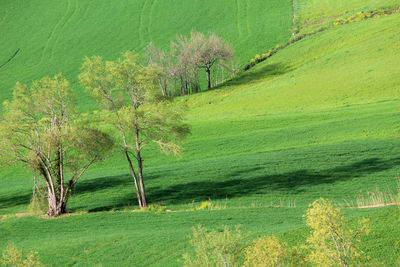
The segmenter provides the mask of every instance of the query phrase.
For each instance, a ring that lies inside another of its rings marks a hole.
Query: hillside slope
[[[4,66],[0,68],[0,103],[10,97],[12,88],[17,81],[26,82],[62,72],[71,80],[78,93],[82,92],[76,82],[80,67],[85,56],[100,55],[107,59],[116,59],[123,51],[130,50],[140,52],[151,41],[157,46],[167,48],[177,34],[188,35],[192,30],[207,33],[211,30],[234,45],[238,62],[243,63],[256,54],[263,52],[279,43],[285,43],[290,35],[291,19],[292,13],[290,0],[281,1],[277,0],[267,1],[257,0],[247,1],[200,0],[188,1],[178,0],[168,1],[146,0],[131,1],[127,0],[105,1],[107,0],[89,1],[68,0],[56,1],[47,0],[39,1],[14,1],[0,0],[0,65],[7,61],[18,51],[17,55]],[[79,99],[80,108],[88,110],[91,104],[86,94],[82,93]]]

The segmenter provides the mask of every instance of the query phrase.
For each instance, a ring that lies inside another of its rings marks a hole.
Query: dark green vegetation
[[[48,220],[36,217],[14,217],[16,212],[26,212],[31,194],[31,175],[18,168],[0,170],[0,214],[8,215],[0,221],[0,251],[11,241],[25,251],[38,250],[44,263],[56,265],[91,265],[103,262],[103,266],[118,265],[139,265],[177,266],[177,261],[189,246],[187,236],[191,231],[191,227],[201,223],[208,229],[223,229],[223,225],[242,225],[243,231],[250,231],[251,238],[265,234],[279,234],[292,245],[303,243],[307,233],[302,215],[310,202],[320,197],[327,197],[344,205],[344,199],[354,202],[358,194],[385,188],[395,191],[400,160],[398,103],[400,84],[400,39],[400,14],[336,27],[307,38],[286,48],[233,81],[212,91],[177,99],[189,105],[187,120],[192,127],[192,134],[188,139],[183,157],[179,159],[165,157],[156,152],[146,154],[148,202],[162,204],[174,212],[157,213],[131,212],[136,204],[133,184],[121,155],[116,155],[108,161],[91,169],[78,185],[70,203],[70,211],[99,212]],[[138,47],[129,31],[109,34],[126,25],[121,18],[107,20],[109,26],[104,33],[99,28],[105,21],[99,21],[90,28],[84,25],[101,18],[100,14],[86,9],[69,10],[71,18],[81,18],[74,23],[62,14],[66,11],[53,6],[64,4],[40,2],[50,9],[48,27],[64,33],[47,39],[49,32],[32,34],[29,42],[36,45],[35,50],[22,57],[23,50],[1,70],[1,99],[9,98],[9,89],[16,80],[28,80],[61,71],[75,79],[84,55],[100,54],[107,58],[115,58],[124,49]],[[254,39],[242,41],[238,33],[245,34],[245,23],[231,24],[233,18],[227,18],[228,24],[241,26],[241,31],[218,29],[218,23],[182,22],[187,33],[196,25],[196,30],[207,31],[211,28],[234,44],[238,58],[245,61],[256,53],[289,38],[287,30],[290,26],[290,5],[276,4],[287,18],[282,24],[275,21],[283,16],[267,6],[253,12],[251,18],[255,21],[263,21],[263,25],[287,25],[283,28],[264,32],[266,36],[255,34],[256,27],[251,32]],[[370,217],[373,233],[364,238],[364,250],[378,262],[394,265],[395,243],[400,235],[398,227],[398,207],[368,209],[345,209],[346,215],[354,224],[360,216]],[[165,46],[177,31],[151,28],[151,35],[141,46],[151,39]],[[9,32],[4,42],[15,43],[16,33],[24,21],[20,15],[11,18],[20,20],[20,24],[7,20],[14,27],[4,27],[5,20],[0,23],[0,31]],[[116,9],[126,10],[126,5],[107,6],[105,2],[92,8],[107,18],[113,18]],[[208,211],[186,211],[209,199],[227,209]],[[40,61],[42,51],[38,41],[50,40],[43,57],[52,64],[28,68]],[[80,93],[79,109],[90,112],[92,105],[85,93]],[[16,50],[6,43],[0,53],[7,60]],[[382,6],[368,0],[368,5],[347,10],[373,9]],[[231,13],[235,10],[217,2],[209,5]],[[32,6],[8,12],[32,12],[37,4],[32,2]],[[186,11],[191,19],[198,6],[189,4]],[[160,12],[169,13],[159,0]],[[82,36],[91,37],[90,45],[83,41]],[[273,32],[283,34],[273,40]],[[251,5],[266,1],[247,1]],[[160,20],[149,25],[164,25]],[[288,204],[296,202],[296,207],[287,208]],[[61,234],[56,235],[57,228],[62,228]],[[58,249],[53,257],[55,245]]]

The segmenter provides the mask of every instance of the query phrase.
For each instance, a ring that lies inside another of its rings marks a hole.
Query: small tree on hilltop
[[[310,235],[307,239],[308,247],[311,252],[307,260],[317,266],[349,266],[355,264],[360,259],[362,252],[356,247],[356,243],[361,235],[370,233],[367,219],[363,219],[358,222],[358,229],[354,230],[350,229],[344,222],[344,217],[339,208],[335,208],[331,202],[322,198],[313,202],[305,215],[308,226],[311,228]]]
[[[40,175],[47,186],[48,216],[57,216],[66,212],[66,206],[73,189],[88,167],[105,156],[112,147],[112,142],[108,135],[92,127],[88,126],[87,122],[83,123],[74,109],[74,97],[68,81],[59,74],[52,79],[48,78],[33,82],[31,87],[18,83],[14,89],[12,101],[4,103],[6,111],[0,122],[0,154],[1,162],[7,164],[13,164],[17,162],[21,162]]]
[[[127,161],[136,188],[138,203],[141,208],[146,207],[147,203],[143,172],[143,165],[142,152],[146,149],[158,149],[165,153],[179,154],[182,149],[177,143],[188,135],[189,129],[183,122],[181,110],[165,99],[158,88],[158,80],[160,73],[159,68],[139,66],[137,56],[127,51],[123,57],[114,62],[112,61],[104,62],[101,57],[86,58],[82,68],[82,72],[79,77],[81,83],[96,99],[98,103],[104,110],[103,119],[110,124],[118,131],[121,139],[121,149]],[[137,165],[133,163],[132,158],[136,159]]]

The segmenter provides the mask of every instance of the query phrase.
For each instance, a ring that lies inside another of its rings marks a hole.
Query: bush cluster
[[[400,7],[398,7],[394,9],[379,9],[371,11],[366,12],[362,11],[357,13],[354,15],[347,18],[337,18],[335,22],[334,21],[333,26],[337,26],[350,23],[357,22],[367,19],[372,18],[376,18],[389,15],[400,12]]]
[[[201,225],[193,229],[193,235],[190,242],[194,250],[192,254],[185,253],[183,257],[185,266],[232,266],[253,267],[276,266],[338,266],[363,265],[368,259],[358,247],[359,237],[370,232],[367,219],[359,220],[357,229],[352,229],[345,223],[344,216],[339,208],[334,207],[333,202],[321,198],[312,203],[304,216],[310,231],[306,244],[300,247],[290,247],[286,242],[280,241],[276,236],[263,236],[253,241],[252,245],[246,244],[246,235],[242,233],[238,227],[231,230],[226,225],[223,231],[212,230],[208,233]]]
[[[277,51],[281,49],[281,47],[282,46],[278,45],[273,49],[271,49],[264,53],[260,54],[256,54],[254,58],[250,59],[249,63],[246,64],[244,68],[244,72],[245,71],[253,67],[257,64],[267,59],[277,52]]]
[[[0,259],[0,265],[4,266],[17,267],[27,267],[25,266],[34,267],[43,267],[45,266],[40,260],[39,256],[37,252],[30,252],[30,254],[25,257],[23,255],[22,251],[18,249],[12,244],[11,244],[7,246],[7,247],[4,251],[1,258]]]

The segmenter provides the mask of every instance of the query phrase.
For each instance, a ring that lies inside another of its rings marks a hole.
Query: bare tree
[[[190,41],[192,49],[195,53],[194,57],[196,64],[199,68],[204,68],[206,73],[207,79],[208,88],[211,89],[211,71],[214,64],[219,63],[226,62],[233,58],[233,54],[234,55],[232,46],[214,34],[211,34],[208,38],[202,33],[196,32],[192,32]]]
[[[171,55],[174,59],[175,67],[175,79],[179,80],[180,86],[180,91],[181,95],[193,93],[197,92],[199,90],[198,67],[196,56],[194,48],[191,43],[191,41],[187,39],[187,37],[180,35],[176,36],[176,41],[171,41]]]
[[[167,53],[159,48],[155,47],[151,41],[145,49],[145,53],[144,57],[146,61],[146,65],[161,68],[162,71],[158,77],[158,83],[160,87],[163,96],[168,96],[168,87],[173,74],[171,71],[172,65],[170,58]]]

